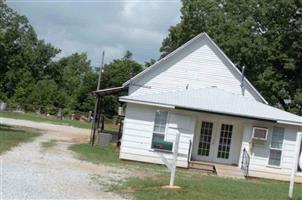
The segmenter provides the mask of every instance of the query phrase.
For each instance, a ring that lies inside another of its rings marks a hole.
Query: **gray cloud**
[[[39,38],[51,43],[63,51],[59,56],[64,56],[69,55],[74,52],[86,52],[91,60],[93,65],[97,66],[100,62],[100,55],[103,48],[106,52],[106,63],[116,58],[122,57],[127,49],[132,51],[136,60],[143,62],[153,58],[157,59],[159,56],[159,50],[162,40],[167,36],[169,26],[176,24],[179,20],[181,3],[178,1],[116,1],[19,1],[7,1],[7,4],[19,13],[27,16],[38,34]]]

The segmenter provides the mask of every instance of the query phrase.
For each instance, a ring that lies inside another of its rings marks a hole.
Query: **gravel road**
[[[120,180],[129,174],[129,170],[112,167],[113,166],[98,165],[83,161],[78,160],[75,154],[68,149],[68,146],[74,143],[87,141],[89,137],[90,131],[86,129],[74,128],[74,127],[27,121],[28,120],[20,120],[0,118],[0,124],[29,127],[30,128],[40,129],[43,134],[37,138],[33,142],[21,144],[10,151],[0,155],[0,195],[0,199],[93,199],[122,199],[120,196],[106,191],[106,184],[113,180]],[[46,149],[41,146],[41,142],[56,140],[58,143],[54,146]]]

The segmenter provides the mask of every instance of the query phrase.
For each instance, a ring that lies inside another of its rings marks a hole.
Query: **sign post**
[[[288,195],[291,200],[293,196],[294,185],[295,177],[295,176],[297,169],[299,161],[300,159],[301,161],[301,154],[299,159],[300,149],[300,147],[302,139],[302,132],[299,132],[297,135],[296,146],[295,155],[294,159],[295,157],[294,163],[291,174],[290,182],[289,193]],[[301,165],[300,167],[302,167]]]
[[[162,188],[171,189],[177,189],[181,187],[177,186],[174,185],[176,172],[176,166],[178,154],[179,143],[180,139],[180,134],[178,130],[177,131],[175,134],[174,147],[173,155],[172,160],[173,161],[168,161],[164,156],[162,152],[158,152],[159,156],[164,163],[166,165],[170,172],[171,172],[169,185],[163,186],[162,187]]]
[[[180,134],[178,131],[176,134],[175,143],[173,155],[172,167],[171,171],[170,182],[169,186],[171,187],[175,186],[174,185],[176,170],[176,165],[178,153],[179,143],[180,138]]]

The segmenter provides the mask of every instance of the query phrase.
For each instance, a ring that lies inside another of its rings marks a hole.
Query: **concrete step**
[[[245,179],[244,174],[238,166],[222,164],[208,162],[198,161],[190,161],[189,164],[189,168],[194,169],[201,170],[206,172],[215,173],[219,176],[226,177],[230,177],[234,178]]]
[[[189,164],[189,168],[194,169],[196,169],[208,172],[215,173],[216,173],[216,170],[214,165],[212,164],[200,162],[194,161],[190,161]]]
[[[217,164],[215,165],[217,173],[218,176],[229,177],[244,179],[245,178],[243,173],[239,167],[237,166],[225,165]]]

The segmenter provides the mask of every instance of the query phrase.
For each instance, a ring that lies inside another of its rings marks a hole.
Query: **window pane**
[[[167,118],[167,112],[160,111],[156,111],[154,125],[154,132],[160,133],[164,133],[165,131],[166,124]]]
[[[282,149],[283,142],[284,136],[284,128],[278,127],[274,127],[272,137],[271,144],[271,148],[280,149]]]
[[[212,135],[212,131],[213,123],[211,122],[202,122],[199,145],[198,154],[204,156],[209,156],[210,147]]]
[[[269,165],[280,166],[281,160],[281,152],[280,150],[276,150],[272,149],[270,150]]]
[[[164,140],[165,136],[165,132],[167,119],[167,112],[160,111],[156,111],[154,123],[154,130],[152,139],[152,143],[151,148],[156,149],[172,151],[173,143],[169,142],[167,142]]]
[[[164,139],[164,134],[161,134],[153,133],[152,144],[152,148],[155,149],[165,150],[172,151],[173,145],[173,143],[171,142],[166,142]]]
[[[222,124],[221,127],[219,143],[217,157],[219,158],[228,159],[229,157],[230,148],[231,144],[232,135],[233,125],[226,124]]]

